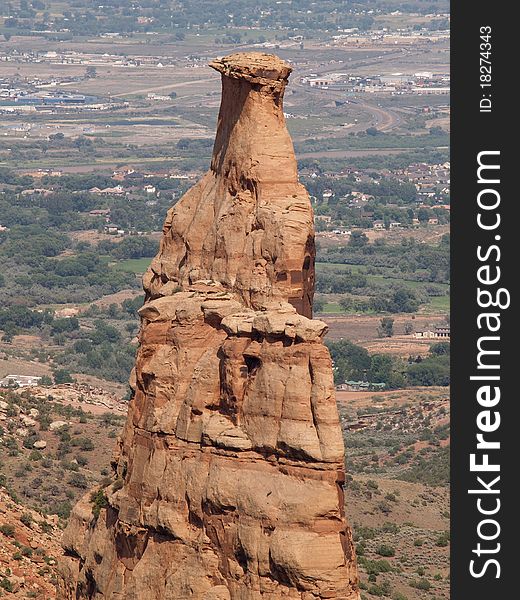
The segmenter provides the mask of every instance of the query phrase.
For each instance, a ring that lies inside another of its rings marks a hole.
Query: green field
[[[428,282],[420,282],[396,277],[392,272],[387,275],[381,274],[367,274],[365,265],[361,265],[337,263],[316,263],[317,276],[319,277],[320,272],[333,271],[339,272],[344,271],[348,271],[365,275],[369,283],[383,283],[383,282],[399,284],[410,289],[420,289],[427,285],[433,286],[445,292],[449,290],[449,284],[441,283],[428,284]],[[419,312],[428,314],[431,313],[448,313],[450,309],[450,296],[447,294],[440,296],[436,296],[430,297],[428,302],[420,306]],[[346,312],[342,310],[340,305],[336,302],[326,302],[323,313],[332,314],[356,314],[360,312],[354,309]]]
[[[326,302],[324,308],[322,312],[324,314],[337,314],[342,313],[346,314],[338,303],[334,303]]]
[[[429,314],[448,313],[450,310],[450,300],[449,296],[444,296],[440,297],[432,297],[428,303],[421,305],[418,313]],[[356,315],[361,314],[359,310],[353,309],[345,312],[337,302],[326,302],[323,310],[318,314],[333,314]],[[372,311],[368,311],[362,314],[370,315],[374,315],[378,313]]]
[[[440,289],[445,290],[449,290],[449,284],[441,283],[434,283],[415,281],[397,277],[390,273],[388,275],[380,274],[367,274],[365,265],[361,265],[338,263],[322,263],[316,262],[316,270],[319,276],[319,273],[327,270],[340,271],[348,271],[355,273],[363,274],[369,283],[379,283],[390,280],[395,283],[401,284],[412,289],[420,288],[426,284],[432,285]]]
[[[450,297],[446,295],[447,296],[431,297],[428,304],[424,305],[424,311],[441,312],[449,312],[450,308]]]
[[[121,271],[133,273],[138,274],[142,274],[146,271],[150,264],[152,259],[150,258],[141,258],[139,259],[129,259],[120,261],[115,263],[114,267]]]

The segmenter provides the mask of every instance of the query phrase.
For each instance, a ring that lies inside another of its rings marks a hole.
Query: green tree
[[[348,245],[353,248],[361,248],[365,247],[368,243],[368,238],[364,232],[357,230],[355,230],[351,233]]]
[[[451,346],[450,347],[450,342],[439,342],[431,345],[429,349],[429,352],[433,355],[441,356],[442,355],[449,355]]]
[[[319,313],[323,312],[325,305],[325,301],[321,298],[315,298],[313,302],[313,309],[315,313]]]
[[[381,544],[376,550],[377,554],[384,557],[391,557],[395,556],[395,549],[394,547],[387,544]]]
[[[340,299],[339,303],[341,307],[344,312],[347,312],[353,308],[354,304],[353,300],[351,296],[344,296]]]
[[[334,379],[336,384],[342,383],[347,380],[363,380],[371,365],[371,359],[370,355],[366,349],[353,343],[349,340],[344,339],[334,342],[326,342],[334,362]]]
[[[71,375],[69,371],[65,369],[57,369],[53,374],[54,376],[54,380],[55,384],[71,383],[75,382]]]
[[[420,304],[419,300],[416,295],[412,290],[404,288],[399,288],[393,292],[390,303],[389,310],[396,313],[403,312],[407,313],[416,312]]]
[[[394,334],[394,319],[389,317],[383,317],[380,321],[380,325],[378,328],[378,333],[379,337],[392,337]]]
[[[106,496],[103,490],[99,488],[99,490],[91,493],[90,499],[92,506],[92,512],[96,520],[99,516],[101,509],[108,507],[108,501]]]
[[[51,327],[51,331],[53,335],[78,330],[80,326],[79,321],[75,316],[70,318],[65,318],[55,319],[52,323]]]
[[[121,334],[118,329],[104,322],[104,321],[99,320],[95,322],[95,327],[94,331],[90,335],[91,340],[94,344],[99,345],[105,342],[113,343],[118,342],[121,338]]]
[[[428,221],[430,217],[431,212],[428,208],[420,207],[417,213],[417,217],[419,221],[423,223]]]
[[[385,383],[389,388],[396,389],[402,387],[405,382],[403,374],[404,368],[400,361],[389,354],[375,354],[371,356],[371,364],[367,376],[368,381],[375,383]]]
[[[156,240],[142,236],[125,237],[114,249],[112,252],[113,256],[119,259],[133,259],[149,257],[154,257],[158,248]]]

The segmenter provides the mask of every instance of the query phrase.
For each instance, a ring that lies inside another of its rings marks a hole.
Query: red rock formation
[[[322,342],[327,325],[311,319],[314,270],[314,237],[312,211],[306,190],[298,183],[293,149],[283,118],[282,97],[291,68],[276,57],[262,54],[235,54],[210,64],[222,73],[223,93],[211,170],[167,214],[160,251],[144,278],[146,301],[140,312],[142,324],[133,385],[135,392],[114,464],[118,480],[104,490],[108,505],[94,518],[88,496],[75,509],[63,541],[68,555],[63,563],[60,599],[181,600],[189,598],[204,600],[358,599],[356,566],[350,531],[345,520],[343,503],[344,451],[335,399],[330,355]]]
[[[170,210],[166,219],[161,250],[145,277],[144,284],[150,298],[170,294],[172,289],[201,280],[214,280],[238,295],[245,306],[259,309],[272,299],[288,300],[303,315],[310,317],[314,284],[314,244],[312,212],[307,192],[297,179],[297,166],[292,143],[284,122],[282,98],[291,68],[277,57],[260,54],[235,54],[210,64],[222,74],[223,94],[211,167],[207,174]]]

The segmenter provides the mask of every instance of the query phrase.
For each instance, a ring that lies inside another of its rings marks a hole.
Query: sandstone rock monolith
[[[222,100],[210,170],[167,214],[160,249],[143,279],[146,296],[141,315],[140,345],[131,382],[134,393],[114,461],[115,482],[97,493],[97,510],[90,493],[76,506],[63,538],[64,554],[59,599],[132,600],[282,600],[358,600],[357,571],[351,533],[344,514],[344,448],[335,400],[331,360],[323,339],[327,325],[312,318],[315,250],[312,207],[306,190],[299,184],[293,146],[285,125],[282,101],[291,67],[275,56],[254,53],[229,55],[209,65],[222,74]]]

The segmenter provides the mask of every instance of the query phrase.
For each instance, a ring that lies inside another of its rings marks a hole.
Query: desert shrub
[[[38,489],[42,486],[43,482],[42,478],[38,477],[36,477],[32,480],[31,485],[32,489],[36,490]]]
[[[55,514],[62,518],[67,519],[69,518],[71,510],[72,510],[72,506],[70,502],[66,500],[67,501],[51,503],[47,506],[47,514]]]
[[[368,586],[367,590],[370,595],[378,597],[382,597],[384,595],[383,592],[382,588],[376,584],[371,584],[373,585]]]
[[[99,515],[102,508],[106,508],[108,505],[107,497],[102,489],[99,489],[98,491],[91,493],[90,500],[92,504],[92,512],[96,520],[99,516]]]
[[[396,523],[386,521],[381,528],[381,530],[385,533],[390,533],[395,534],[399,532],[399,527]]]
[[[403,473],[397,476],[402,480],[434,486],[441,486],[449,484],[450,468],[450,451],[448,446],[437,450],[427,457],[415,456],[412,466]]]
[[[386,557],[391,557],[395,556],[395,548],[389,545],[383,544],[382,544],[377,548],[376,552],[381,556]]]
[[[361,539],[368,540],[374,538],[376,534],[376,530],[372,528],[364,526],[359,525],[354,528],[354,541],[357,541]]]
[[[32,449],[33,447],[34,442],[35,442],[39,439],[37,434],[34,431],[23,440],[23,446],[28,449]]]
[[[90,438],[82,437],[80,437],[75,440],[71,441],[74,446],[79,446],[82,451],[91,451],[95,448],[94,444]]]
[[[10,593],[13,592],[13,588],[11,583],[10,580],[5,577],[1,577],[3,578],[0,578],[0,589],[2,589]]]
[[[80,489],[85,489],[88,487],[88,483],[86,477],[81,473],[72,473],[69,479],[69,483],[73,486]]]
[[[18,446],[17,442],[15,438],[11,436],[9,436],[4,439],[3,444],[10,450],[18,450]]]
[[[390,505],[387,501],[383,501],[379,503],[378,503],[377,507],[380,511],[386,515],[390,513],[392,510],[391,506]]]
[[[29,455],[29,460],[34,461],[38,461],[42,459],[43,457],[41,453],[37,450],[33,449]]]
[[[41,528],[42,532],[49,534],[53,531],[53,526],[45,521],[41,521],[39,524],[40,528]]]
[[[369,586],[367,591],[372,595],[379,597],[384,596],[388,596],[391,590],[390,582],[386,581],[382,581],[380,585],[374,584]]]
[[[350,491],[354,492],[358,492],[361,490],[361,486],[359,482],[353,480],[348,484]]]
[[[437,547],[445,547],[449,545],[450,539],[450,533],[447,531],[440,533],[435,543]]]
[[[60,465],[65,469],[70,471],[77,472],[79,471],[79,466],[76,462],[61,461]]]
[[[426,579],[422,578],[418,580],[414,580],[410,582],[410,586],[420,590],[428,591],[431,587],[431,583]]]
[[[33,522],[33,518],[31,514],[29,513],[23,513],[20,518],[20,521],[25,525],[29,527],[31,527],[31,526]]]
[[[77,464],[83,467],[87,465],[88,463],[88,459],[86,456],[79,454],[76,457]]]
[[[362,556],[359,559],[359,564],[365,568],[367,574],[371,574],[378,575],[381,573],[395,572],[395,568],[391,564],[390,562],[384,559],[380,560],[376,560],[368,559]]]
[[[7,523],[0,525],[0,532],[6,536],[9,537],[13,537],[15,532],[15,528],[12,524],[8,524]]]
[[[39,415],[38,420],[40,427],[40,431],[47,431],[51,422],[51,417],[47,414],[43,414]]]
[[[71,450],[70,443],[67,441],[63,441],[65,442],[60,442],[58,445],[57,454],[57,458],[61,459],[65,457],[70,451]]]
[[[61,442],[71,442],[70,427],[69,425],[66,425],[56,430],[55,434],[57,435]]]

